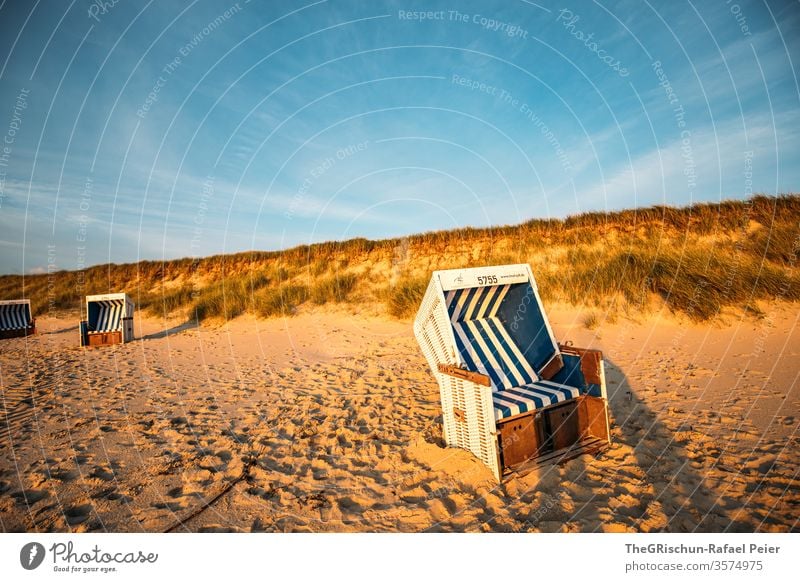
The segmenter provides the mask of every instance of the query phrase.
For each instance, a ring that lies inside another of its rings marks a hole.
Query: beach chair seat
[[[532,460],[562,460],[575,455],[598,450],[609,443],[608,411],[602,356],[597,350],[564,349],[558,344],[545,314],[532,273],[527,265],[506,265],[434,272],[414,323],[414,333],[439,384],[444,438],[447,445],[469,449],[492,470],[499,481],[506,472]]]
[[[492,396],[495,415],[495,419],[498,421],[518,415],[523,414],[571,399],[578,398],[581,394],[580,388],[545,380],[529,384],[494,392]]]

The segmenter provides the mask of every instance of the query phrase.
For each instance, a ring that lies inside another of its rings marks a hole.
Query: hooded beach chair
[[[109,345],[128,342],[133,340],[133,325],[134,303],[124,292],[114,294],[96,295],[86,296],[86,313],[87,319],[80,323],[81,346],[92,346]]]
[[[35,320],[32,315],[30,300],[26,299],[21,299],[17,300],[6,300],[0,301],[0,339],[5,339],[18,337],[22,337],[35,334]]]
[[[528,264],[434,271],[414,324],[414,333],[439,385],[443,417],[443,434],[446,445],[469,450],[491,469],[498,481],[510,470],[524,472],[544,463],[561,462],[584,453],[596,453],[610,444],[606,389],[602,355],[598,350],[586,350],[558,344],[543,309],[534,278]]]

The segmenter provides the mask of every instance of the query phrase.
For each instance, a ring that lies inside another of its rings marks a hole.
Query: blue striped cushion
[[[574,398],[580,395],[580,389],[544,380],[540,380],[524,386],[514,387],[493,393],[494,412],[496,420],[500,420]]]
[[[468,369],[477,371],[489,376],[494,390],[503,390],[522,385],[529,384],[538,380],[537,375],[498,319],[493,317],[453,323],[454,334],[459,352]]]

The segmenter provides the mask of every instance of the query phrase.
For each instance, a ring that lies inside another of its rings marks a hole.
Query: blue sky
[[[259,0],[232,2],[30,2],[5,0],[0,11],[0,273],[37,273],[53,267],[74,269],[100,263],[197,256],[360,237],[385,238],[431,230],[516,223],[535,217],[560,217],[586,211],[743,198],[753,192],[782,193],[800,190],[800,93],[798,86],[800,6],[797,2],[541,2],[282,2]]]

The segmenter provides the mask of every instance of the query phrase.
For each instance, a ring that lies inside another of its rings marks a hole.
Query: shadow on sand
[[[174,327],[154,333],[143,336],[137,339],[146,340],[162,339],[170,335],[174,335],[187,330],[197,328],[199,324],[196,320],[190,320]]]
[[[37,332],[38,335],[58,335],[71,332],[75,333],[76,337],[80,335],[80,327],[79,323],[75,323],[74,325],[70,325],[62,328],[45,331],[41,332]]]
[[[675,427],[667,426],[631,387],[626,376],[618,366],[606,357],[605,365],[610,411],[612,446],[595,459],[584,456],[568,462],[568,474],[583,477],[597,476],[597,462],[606,465],[599,481],[589,480],[591,497],[576,503],[574,511],[566,522],[576,522],[580,531],[621,531],[628,528],[638,531],[699,532],[753,532],[753,525],[731,519],[725,511],[738,509],[741,502],[731,497],[724,497],[709,489],[704,475],[709,464],[716,464],[715,447],[710,446],[707,451],[691,451],[686,446],[692,435],[699,435],[692,422],[677,422]],[[730,478],[736,478],[733,470]]]

